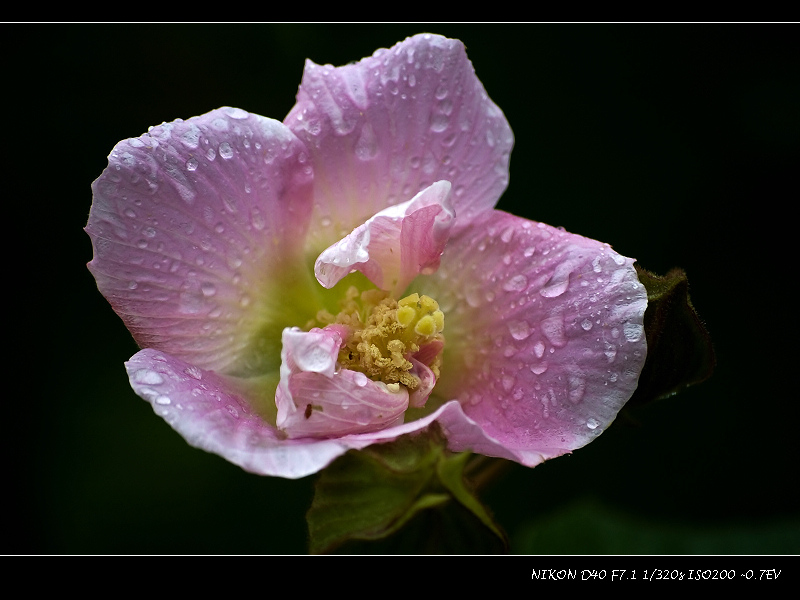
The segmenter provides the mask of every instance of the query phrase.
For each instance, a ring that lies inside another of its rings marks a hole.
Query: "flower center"
[[[340,304],[341,311],[335,316],[324,310],[317,313],[317,320],[324,325],[337,324],[346,326],[349,333],[339,351],[338,361],[343,368],[364,373],[372,380],[385,382],[390,388],[402,385],[413,391],[420,385],[420,379],[411,371],[415,368],[412,359],[429,367],[438,380],[441,363],[441,353],[444,343],[444,315],[436,301],[431,297],[414,293],[397,301],[390,297],[389,292],[377,289],[372,289],[361,292],[354,286],[350,286]]]

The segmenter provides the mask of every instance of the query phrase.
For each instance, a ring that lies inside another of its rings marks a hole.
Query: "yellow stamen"
[[[419,379],[410,372],[414,365],[406,358],[418,351],[422,345],[435,341],[443,341],[444,315],[434,299],[414,293],[398,301],[391,298],[387,292],[375,288],[360,293],[356,287],[350,286],[340,304],[342,311],[334,316],[326,311],[320,311],[317,315],[318,322],[324,326],[333,323],[349,326],[351,333],[339,351],[339,362],[343,368],[362,372],[372,379],[383,382],[393,387],[401,383],[412,391],[419,386]],[[438,376],[442,357],[438,353],[427,366]]]

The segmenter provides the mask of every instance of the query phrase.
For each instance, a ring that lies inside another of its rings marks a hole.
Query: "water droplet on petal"
[[[630,342],[636,342],[640,340],[642,336],[643,332],[643,328],[641,324],[635,323],[625,323],[623,327],[623,332],[626,339]]]
[[[569,387],[568,396],[570,401],[574,404],[579,403],[583,397],[585,392],[586,384],[585,380],[576,376],[571,376],[569,379]]]
[[[531,332],[529,324],[523,320],[521,321],[514,321],[509,323],[508,327],[512,337],[516,340],[524,340],[529,337]]]
[[[193,378],[194,379],[198,380],[202,379],[202,371],[198,368],[194,366],[191,366],[184,369],[184,373]]]
[[[254,207],[251,213],[251,222],[254,228],[260,231],[264,229],[266,225],[264,218],[259,209]]]
[[[526,276],[519,274],[506,281],[502,288],[507,291],[523,291],[527,286],[528,282]]]
[[[148,385],[158,385],[164,382],[163,377],[155,371],[148,369],[139,369],[134,373],[133,378],[135,382]]]
[[[567,343],[563,319],[559,316],[556,316],[545,319],[541,322],[541,331],[550,342],[556,347],[564,347]]]
[[[377,155],[379,144],[376,136],[371,125],[368,123],[362,127],[360,135],[356,143],[355,152],[357,158],[364,161],[372,159]]]
[[[447,115],[441,114],[436,114],[431,117],[430,129],[434,132],[441,132],[446,130],[448,126],[449,122]]]
[[[599,423],[596,419],[592,418],[591,418],[587,420],[586,424],[588,428],[592,430],[596,429],[599,425]]]
[[[567,289],[569,284],[568,280],[564,280],[545,287],[540,290],[540,295],[547,298],[552,298],[557,297],[563,294]]]

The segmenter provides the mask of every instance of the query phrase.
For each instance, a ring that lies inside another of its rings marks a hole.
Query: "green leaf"
[[[659,276],[645,270],[635,263],[637,273],[648,294],[648,306],[643,319],[648,348],[646,362],[640,377],[638,387],[627,406],[637,405],[670,396],[691,385],[699,383],[710,377],[716,364],[716,358],[709,334],[691,302],[688,290],[688,280],[684,271],[676,268],[668,272],[666,276]]]
[[[315,487],[315,495],[307,516],[310,538],[310,552],[317,554],[337,551],[348,553],[495,553],[508,551],[506,536],[496,525],[487,511],[465,484],[463,473],[469,454],[454,454],[446,450],[446,441],[438,425],[434,423],[425,431],[403,436],[392,442],[373,445],[362,451],[351,451],[338,459],[321,473]]]

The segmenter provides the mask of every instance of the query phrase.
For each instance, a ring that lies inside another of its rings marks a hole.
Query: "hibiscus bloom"
[[[489,99],[459,41],[428,34],[416,36],[354,64],[337,68],[307,62],[295,105],[282,123],[230,107],[151,128],[147,134],[120,142],[109,156],[109,166],[93,184],[94,197],[87,228],[95,252],[89,267],[100,289],[142,349],[125,364],[133,390],[189,442],[255,473],[295,478],[314,473],[348,450],[395,439],[438,421],[452,451],[472,451],[532,466],[585,445],[605,429],[635,390],[647,351],[642,323],[647,301],[630,259],[617,254],[609,245],[493,209],[507,184],[513,134],[501,110]]]

